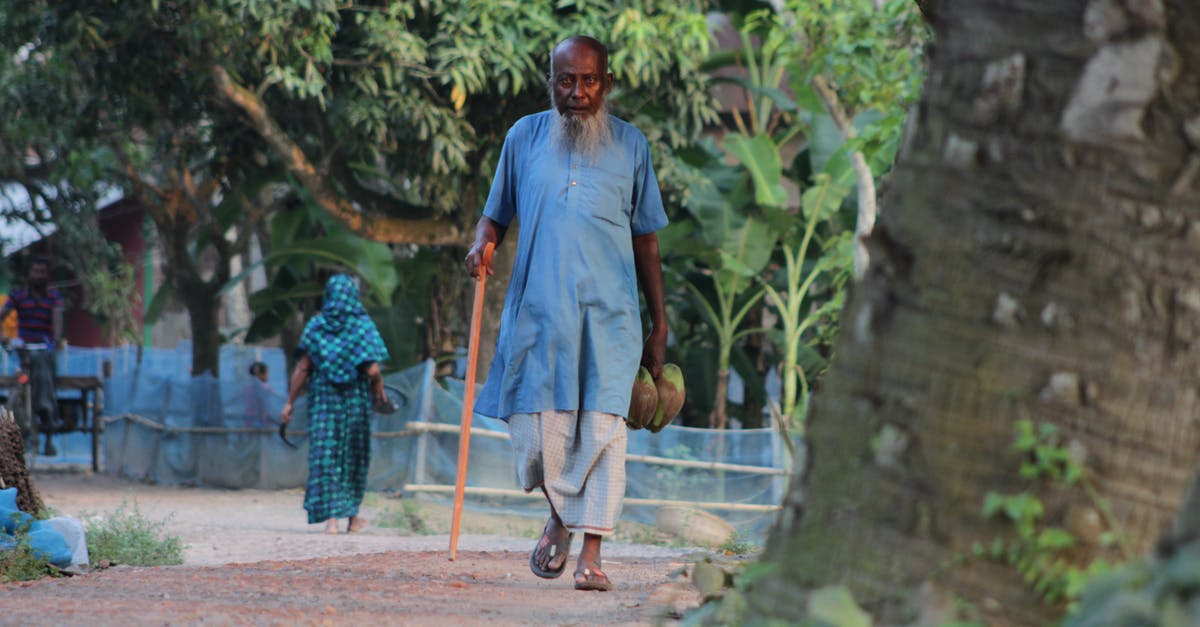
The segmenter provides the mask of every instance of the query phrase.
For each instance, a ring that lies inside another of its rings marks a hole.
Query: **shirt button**
[[[572,181],[571,184],[571,186],[576,186],[577,184],[577,182],[576,181]]]

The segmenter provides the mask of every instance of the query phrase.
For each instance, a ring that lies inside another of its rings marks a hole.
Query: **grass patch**
[[[377,517],[377,525],[384,528],[392,528],[407,531],[417,535],[431,535],[435,533],[426,520],[426,516],[420,505],[412,500],[402,499],[395,505],[390,505],[382,507]]]
[[[86,516],[90,521],[87,526],[87,543],[91,564],[97,565],[102,563],[147,566],[177,565],[183,563],[183,544],[179,537],[166,534],[165,529],[166,521],[152,521],[142,515],[134,501],[131,511],[124,501],[115,511],[103,517]]]
[[[683,546],[682,542],[677,538],[661,531],[653,526],[631,521],[620,520],[611,539],[622,543],[648,545],[675,548]]]
[[[368,493],[364,497],[363,506],[376,527],[394,529],[413,535],[435,535],[449,533],[453,508],[447,502],[419,497],[401,499],[397,494]],[[545,511],[534,516],[513,512],[487,512],[465,507],[462,513],[460,533],[471,534],[504,535],[521,538],[539,539],[546,519]],[[629,520],[619,520],[611,540],[616,542],[674,548],[683,548],[692,546],[676,536],[663,532],[655,526]],[[735,536],[718,549],[729,555],[744,555],[761,551],[761,546]]]
[[[758,544],[750,541],[746,539],[739,534],[735,533],[728,541],[718,547],[718,549],[727,555],[738,556],[754,554],[760,552],[763,548]]]
[[[449,533],[452,522],[452,506],[438,501],[368,493],[364,499],[364,506],[373,510],[373,522],[378,527],[395,529],[415,535],[436,535]],[[539,537],[544,521],[522,515],[482,512],[464,508],[460,522],[460,534],[495,534],[534,538]]]
[[[29,544],[27,534],[30,525],[26,524],[16,530],[15,534],[0,541],[0,583],[7,583],[36,580],[46,576],[60,576],[57,570],[51,567],[49,561],[35,552]]]

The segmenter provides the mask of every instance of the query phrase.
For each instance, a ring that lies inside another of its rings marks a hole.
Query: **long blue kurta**
[[[660,230],[668,223],[645,137],[635,126],[610,116],[614,140],[593,157],[564,151],[551,140],[551,130],[558,114],[552,110],[522,118],[508,131],[483,215],[506,227],[517,217],[520,234],[494,358],[474,411],[506,420],[511,414],[558,410],[591,410],[626,416],[642,349],[642,332],[632,237]]]

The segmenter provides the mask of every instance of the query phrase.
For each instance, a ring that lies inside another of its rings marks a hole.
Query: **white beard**
[[[585,118],[572,114],[559,114],[552,129],[551,136],[555,145],[568,152],[575,152],[588,156],[594,156],[612,140],[612,129],[606,105],[602,104],[597,112]]]

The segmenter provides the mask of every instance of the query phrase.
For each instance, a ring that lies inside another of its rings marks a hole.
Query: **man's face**
[[[554,56],[552,64],[551,89],[553,104],[561,115],[570,115],[587,118],[596,114],[600,109],[611,85],[612,76],[603,65],[600,55],[586,44],[567,44],[560,48]]]
[[[43,263],[34,263],[29,270],[29,281],[31,285],[39,287],[45,286],[48,282],[49,276],[49,269],[47,265]]]

